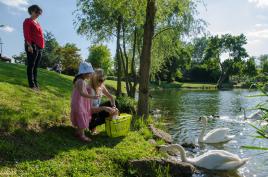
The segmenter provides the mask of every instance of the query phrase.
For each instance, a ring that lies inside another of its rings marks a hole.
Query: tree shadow
[[[115,138],[112,139],[106,136],[107,135],[103,132],[96,136],[92,137],[93,142],[89,143],[84,143],[78,140],[74,135],[74,128],[67,126],[55,126],[38,132],[31,130],[18,129],[12,133],[2,133],[0,136],[0,164],[3,166],[13,165],[20,162],[26,161],[43,160],[47,160],[52,158],[61,152],[68,151],[72,149],[81,149],[97,147],[109,147],[111,148],[115,146],[121,141],[122,141],[123,137]]]

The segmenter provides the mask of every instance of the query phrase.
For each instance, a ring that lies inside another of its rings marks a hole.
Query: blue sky
[[[43,14],[39,20],[44,30],[52,32],[60,43],[62,45],[68,42],[74,43],[81,49],[81,53],[84,59],[88,56],[88,47],[90,46],[90,42],[83,37],[77,34],[74,28],[73,22],[74,18],[72,14],[76,7],[76,0],[0,0],[0,24],[6,25],[5,27],[0,29],[0,36],[4,43],[3,50],[3,54],[10,57],[23,51],[23,43],[22,25],[23,21],[28,15],[25,9],[31,4],[37,4],[41,6],[43,10]],[[198,15],[209,23],[208,30],[213,34],[221,34],[225,33],[238,34],[243,33],[247,36],[248,42],[246,47],[250,55],[257,56],[261,54],[268,53],[268,0],[204,0],[206,6],[200,5],[199,7],[200,15]],[[112,41],[108,45],[113,55],[115,52],[115,47]]]

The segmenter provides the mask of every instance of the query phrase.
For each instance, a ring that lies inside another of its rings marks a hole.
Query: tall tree
[[[141,116],[145,116],[145,118],[147,118],[149,113],[149,79],[150,75],[151,59],[151,55],[152,41],[154,33],[154,25],[156,10],[157,12],[156,5],[156,1],[154,0],[147,0],[146,17],[144,28],[143,45],[140,60],[141,65],[140,66],[140,74],[139,89],[138,110],[138,115]]]
[[[122,17],[121,15],[117,17],[116,35],[116,61],[117,77],[117,85],[116,96],[121,96],[122,92],[122,84],[121,80],[122,76],[122,71],[121,67],[122,67],[121,61],[120,48],[120,35],[122,23]]]
[[[89,55],[87,61],[91,63],[94,68],[101,68],[106,72],[104,73],[109,73],[109,72],[111,68],[111,53],[108,47],[104,45],[100,44],[102,45],[94,45],[89,48]]]
[[[157,79],[166,80],[164,81],[172,82],[177,79],[181,79],[177,76],[179,76],[186,72],[187,68],[189,68],[191,60],[192,54],[192,46],[188,44],[184,43],[182,43],[177,49],[176,55],[173,56],[169,58],[165,59],[165,62],[163,66],[159,72],[157,74]]]
[[[215,60],[217,61],[219,65],[221,70],[221,74],[218,80],[217,85],[218,88],[222,88],[223,82],[228,78],[232,71],[234,63],[240,62],[240,61],[248,56],[248,55],[244,46],[247,42],[246,37],[242,34],[237,36],[233,36],[229,34],[225,34],[220,37],[218,35],[210,37],[209,40],[205,55],[204,60]],[[223,58],[223,54],[225,58]]]
[[[185,39],[190,39],[198,34],[199,35],[205,33],[204,26],[207,24],[201,19],[196,18],[198,13],[196,6],[199,1],[185,0],[158,0],[157,3],[158,12],[157,13],[155,34],[153,38],[152,59],[152,66],[151,75],[154,76],[158,71],[162,69],[165,60],[178,54],[177,50],[180,46],[181,43],[185,42]]]
[[[44,36],[46,45],[45,46],[44,50],[43,51],[42,61],[41,59],[40,63],[40,67],[45,68],[49,67],[53,67],[56,63],[58,63],[60,57],[59,56],[57,52],[60,47],[60,46],[55,37],[51,32],[45,32]]]
[[[250,57],[245,63],[245,67],[243,68],[243,72],[246,76],[253,77],[257,75],[257,69],[255,61],[255,58],[254,57]]]
[[[198,63],[202,63],[204,58],[205,52],[206,49],[208,44],[208,40],[207,36],[206,36],[199,38],[195,38],[193,41],[193,52],[192,57],[194,61],[194,62]]]
[[[267,73],[268,73],[268,54],[263,54],[265,55],[262,55],[258,58],[260,62],[261,70],[262,72]]]
[[[62,47],[58,49],[57,53],[59,54],[61,62],[62,62],[63,68],[63,73],[70,75],[75,75],[77,72],[77,68],[79,67],[79,63],[83,60],[82,59],[79,53],[80,51],[80,50],[76,45],[71,43],[68,43]]]

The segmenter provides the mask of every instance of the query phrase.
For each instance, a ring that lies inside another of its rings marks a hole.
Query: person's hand
[[[107,112],[111,115],[113,115],[113,114],[115,111],[115,109],[110,107],[103,107],[103,110]]]
[[[33,47],[29,45],[28,48],[28,52],[33,53]]]
[[[116,107],[112,109],[114,109],[113,115],[119,115],[119,111]]]

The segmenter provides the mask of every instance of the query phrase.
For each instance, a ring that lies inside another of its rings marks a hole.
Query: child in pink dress
[[[86,142],[90,142],[92,140],[86,136],[84,130],[88,127],[91,120],[91,100],[89,99],[97,99],[100,97],[98,96],[92,96],[88,93],[87,89],[88,85],[85,80],[89,80],[92,76],[92,74],[94,71],[90,63],[82,62],[79,67],[79,72],[75,77],[73,82],[74,84],[74,89],[72,94],[71,105],[71,120],[73,127],[77,127],[76,136],[81,140]]]

